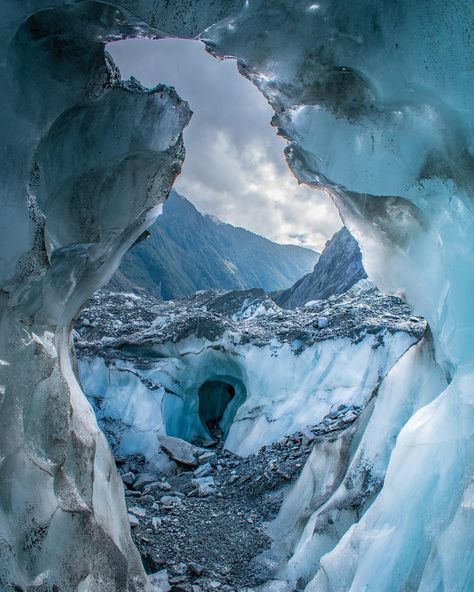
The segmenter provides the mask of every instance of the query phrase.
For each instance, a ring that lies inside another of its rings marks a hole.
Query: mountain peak
[[[288,288],[300,277],[312,270],[319,254],[313,250],[292,245],[280,245],[247,230],[224,222],[213,215],[201,213],[186,197],[173,190],[164,204],[162,214],[150,229],[151,237],[134,248],[126,255],[119,270],[112,280],[111,285],[114,289],[141,290],[165,299],[173,299],[190,295],[198,290],[219,289],[227,290],[261,288],[268,292]]]

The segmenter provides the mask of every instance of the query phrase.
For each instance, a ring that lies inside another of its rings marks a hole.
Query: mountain
[[[325,299],[331,296],[344,293],[360,280],[368,277],[363,267],[361,254],[358,244],[345,226],[331,238],[317,262],[312,272],[299,279],[293,286],[288,289],[272,294],[273,300],[280,306],[286,308],[295,308],[313,300]]]
[[[150,229],[151,236],[130,250],[110,283],[111,288],[117,290],[135,291],[140,288],[157,297],[167,300],[187,296],[202,289],[237,289],[262,288],[268,292],[287,288],[300,277],[312,269],[319,256],[317,252],[294,245],[280,245],[247,230],[224,223],[213,216],[201,214],[187,199],[173,190],[163,207],[163,213]]]

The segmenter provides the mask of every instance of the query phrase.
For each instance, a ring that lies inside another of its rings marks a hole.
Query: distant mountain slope
[[[361,253],[357,242],[352,236],[345,226],[331,238],[327,244],[312,272],[299,279],[291,288],[272,295],[273,300],[280,306],[286,308],[295,308],[303,305],[308,301],[328,298],[330,296],[343,293],[350,289],[359,280],[367,277],[362,262]]]
[[[244,229],[224,223],[212,216],[202,214],[184,197],[173,191],[163,208],[163,213],[152,227],[150,237],[132,249],[125,257],[118,271],[110,282],[112,288],[118,290],[133,290],[139,287],[153,295],[167,300],[190,295],[199,289],[237,289],[262,288],[269,292],[289,287],[300,277],[312,269],[319,256],[315,251],[292,245],[280,245]]]

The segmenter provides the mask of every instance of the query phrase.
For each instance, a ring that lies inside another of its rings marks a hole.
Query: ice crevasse
[[[123,254],[157,215],[156,205],[166,197],[184,157],[181,132],[190,115],[186,104],[171,90],[161,87],[148,92],[137,84],[124,85],[104,51],[105,42],[134,35],[200,37],[217,57],[237,57],[241,72],[256,84],[275,110],[274,124],[288,141],[286,158],[299,180],[328,193],[361,246],[366,270],[382,291],[403,291],[409,303],[431,323],[437,357],[449,385],[428,405],[408,404],[397,414],[396,445],[386,458],[388,466],[382,489],[361,515],[347,517],[346,528],[323,541],[313,536],[327,507],[344,507],[347,482],[321,484],[326,495],[318,495],[315,482],[308,505],[308,520],[299,540],[288,542],[293,561],[281,570],[305,570],[308,591],[470,590],[474,587],[473,546],[473,453],[472,346],[474,334],[473,278],[473,117],[474,9],[468,0],[418,2],[348,1],[291,2],[187,0],[179,2],[1,1],[1,159],[0,186],[3,214],[0,224],[1,333],[0,338],[0,480],[0,586],[61,587],[81,590],[141,590],[148,586],[128,532],[113,461],[76,380],[71,363],[70,324],[83,302],[114,270]],[[375,408],[355,442],[367,448]],[[303,477],[300,486],[310,495]]]

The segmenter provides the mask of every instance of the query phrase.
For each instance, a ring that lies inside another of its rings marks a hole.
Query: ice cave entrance
[[[203,425],[205,426],[213,438],[221,438],[223,434],[220,425],[226,409],[228,405],[235,395],[235,389],[232,385],[222,381],[213,380],[204,382],[200,388],[198,393],[199,401],[199,416]]]
[[[213,440],[220,440],[226,437],[231,426],[238,408],[246,398],[246,390],[244,385],[240,381],[232,380],[232,382],[224,380],[213,379],[211,380],[206,380],[200,387],[198,391],[198,411],[200,420],[205,430]]]

